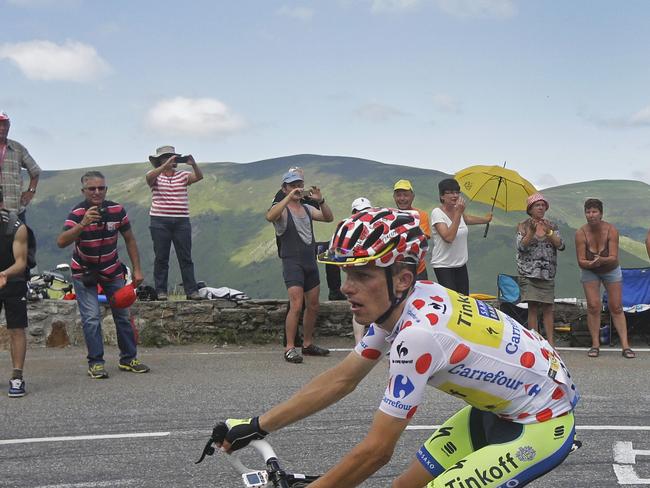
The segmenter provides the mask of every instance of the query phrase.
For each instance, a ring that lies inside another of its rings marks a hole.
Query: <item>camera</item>
[[[98,282],[98,271],[94,270],[85,270],[82,275],[81,280],[85,287],[95,287]]]
[[[189,156],[185,155],[185,156],[180,155],[176,156],[176,157],[174,161],[179,164],[187,164],[187,163],[189,160]]]
[[[309,189],[305,189],[303,188],[300,193],[301,198],[307,198],[311,196],[311,190]]]
[[[108,215],[108,208],[106,207],[99,207],[97,210],[101,217],[101,222],[105,221]]]

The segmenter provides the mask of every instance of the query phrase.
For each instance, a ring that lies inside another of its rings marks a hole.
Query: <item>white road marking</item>
[[[644,456],[650,456],[650,450],[644,450],[634,449],[632,442],[626,441],[620,441],[615,443],[613,447],[614,455],[614,460],[616,463],[627,464],[635,464],[637,455]]]
[[[650,431],[650,426],[636,426],[614,425],[576,425],[576,430],[606,431]],[[440,427],[440,425],[410,425],[406,427],[406,430],[432,430],[436,429]]]
[[[242,349],[241,351],[232,351],[224,350],[205,352],[192,352],[188,353],[184,352],[174,352],[171,354],[188,354],[205,355],[234,354],[232,355],[241,354],[250,354],[249,350]],[[588,351],[590,348],[576,347],[557,347],[556,350],[561,351]],[[613,348],[601,347],[599,352],[612,352],[621,353],[621,348]],[[355,348],[330,348],[330,352],[351,352]],[[634,352],[650,352],[650,348],[634,348]],[[260,351],[256,350],[255,353],[268,354],[275,354],[277,351]]]
[[[92,435],[67,436],[53,437],[30,438],[12,439],[0,439],[0,445],[23,444],[53,442],[62,442],[92,440],[118,439],[137,438],[165,437],[172,435],[172,432],[145,432],[141,433],[106,434]],[[576,430],[607,431],[650,431],[650,426],[601,425],[577,425]],[[410,425],[405,428],[408,430],[434,430],[440,427],[440,425]],[[199,431],[184,431],[174,432],[174,435],[191,433],[194,434]],[[635,452],[641,455],[650,455],[650,451],[644,451],[636,450]]]
[[[612,465],[619,485],[650,485],[650,478],[640,478],[635,469],[636,460],[637,456],[650,456],[650,450],[646,450],[634,449],[632,442],[626,441],[614,442],[613,449],[615,463],[621,463]]]
[[[109,488],[115,486],[123,486],[134,485],[139,481],[134,479],[127,479],[123,480],[117,480],[89,482],[67,483],[51,485],[41,485],[34,488],[100,488],[105,487]]]
[[[151,432],[149,433],[136,433],[114,434],[92,435],[69,436],[55,437],[29,438],[0,440],[0,445],[37,443],[48,442],[62,442],[69,441],[92,440],[114,439],[131,438],[162,437],[170,435],[170,432]]]

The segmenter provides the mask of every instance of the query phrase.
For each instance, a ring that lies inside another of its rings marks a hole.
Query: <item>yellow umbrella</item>
[[[526,197],[538,192],[532,184],[513,170],[505,168],[505,162],[503,167],[495,165],[491,166],[483,165],[477,165],[466,168],[456,173],[454,177],[459,184],[463,192],[472,200],[491,205],[493,210],[495,206],[505,211],[526,210]],[[484,237],[486,237],[489,227],[489,222],[486,227]]]

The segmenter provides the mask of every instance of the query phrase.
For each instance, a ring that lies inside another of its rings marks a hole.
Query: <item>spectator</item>
[[[24,146],[17,142],[7,138],[10,127],[10,118],[6,113],[0,111],[0,185],[4,198],[4,209],[17,213],[20,220],[26,224],[26,208],[34,197],[38,184],[41,170]],[[29,186],[23,192],[23,184],[21,172],[22,168],[26,169],[30,177]]]
[[[301,363],[304,357],[295,349],[295,338],[304,299],[303,331],[304,337],[302,349],[302,355],[325,356],[330,351],[313,344],[313,335],[319,307],[319,274],[316,261],[316,246],[313,229],[313,220],[328,222],[333,221],[333,214],[317,186],[311,186],[310,196],[319,203],[320,209],[301,203],[301,198],[305,196],[303,176],[294,170],[282,175],[282,190],[285,196],[281,201],[273,204],[266,214],[266,219],[274,225],[276,234],[280,239],[280,256],[282,260],[283,275],[289,298],[289,309],[285,324],[286,344],[284,356],[285,360],[292,363]]]
[[[154,251],[154,282],[158,300],[167,300],[169,260],[172,242],[178,259],[185,295],[188,300],[201,300],[198,290],[191,253],[192,244],[189,211],[188,186],[203,179],[203,175],[192,155],[182,156],[176,153],[174,146],[163,146],[156,149],[156,154],[148,157],[154,168],[146,174],[146,180],[152,192],[152,201],[150,211],[150,230]],[[190,165],[193,172],[176,170],[179,162]]]
[[[363,210],[367,209],[372,208],[372,205],[368,198],[363,197],[359,197],[352,202],[351,207],[351,214],[353,215]],[[359,343],[362,339],[365,334],[365,326],[357,321],[353,316],[352,320],[354,339],[355,337],[355,345]],[[331,265],[334,267],[339,271],[339,267]]]
[[[588,356],[594,358],[599,356],[600,334],[600,322],[601,306],[600,287],[601,281],[608,292],[608,308],[621,342],[623,356],[630,359],[635,357],[634,351],[629,347],[626,320],[622,306],[622,272],[618,261],[619,239],[619,234],[615,226],[603,220],[603,204],[599,199],[590,198],[585,201],[584,208],[587,223],[577,230],[575,236],[575,242],[578,264],[581,269],[581,278],[587,302],[588,320],[588,328],[591,336],[592,346],[588,352]]]
[[[554,282],[557,266],[557,250],[563,251],[565,246],[557,225],[545,218],[545,214],[549,207],[547,199],[540,193],[536,193],[527,198],[527,212],[529,218],[518,224],[516,241],[517,253],[516,258],[522,301],[528,303],[528,327],[539,332],[538,321],[538,312],[541,307],[543,320],[547,340],[553,347],[554,343],[553,331],[554,313]]]
[[[329,292],[328,297],[329,301],[346,300],[345,296],[341,291],[341,277],[337,266],[329,265],[325,265],[326,277]],[[300,202],[320,210],[320,205],[308,193],[302,198]],[[286,196],[281,188],[276,194],[272,203],[275,204],[280,202]],[[316,242],[317,254],[327,249],[329,242]],[[304,172],[302,168],[298,167],[291,167],[288,171],[295,171],[304,179]],[[280,255],[280,237],[276,235],[276,244],[278,248],[278,255]]]
[[[427,213],[419,209],[412,206],[415,196],[413,188],[410,181],[404,179],[396,182],[393,191],[393,196],[396,206],[401,210],[415,211],[419,214],[420,220],[420,227],[425,235],[427,240],[431,238],[431,230]],[[427,280],[428,276],[426,266],[426,259],[424,258],[418,263],[416,280]]]
[[[62,248],[74,243],[71,265],[74,287],[88,353],[88,375],[94,379],[104,379],[109,377],[105,368],[101,314],[97,293],[97,284],[101,284],[108,299],[125,285],[124,266],[120,261],[117,253],[118,231],[123,237],[132,266],[133,286],[136,287],[143,281],[137,245],[127,214],[123,206],[113,201],[105,200],[107,189],[105,177],[98,171],[88,171],[81,177],[82,191],[86,199],[75,206],[67,217],[62,232],[57,239],[57,245]],[[119,370],[145,374],[150,369],[137,359],[137,348],[135,336],[130,320],[129,309],[110,306],[116,327],[118,344],[120,351]]]
[[[28,324],[26,297],[27,292],[26,281],[28,238],[28,234],[26,226],[20,222],[16,214],[4,208],[2,189],[0,187],[0,313],[4,308],[9,338],[13,371],[9,384],[8,396],[16,398],[26,395],[26,384],[23,378],[23,371],[26,352],[26,337],[25,330]]]
[[[467,243],[468,231],[467,225],[486,224],[492,220],[492,213],[488,213],[485,217],[473,216],[465,213],[465,200],[460,194],[460,187],[457,181],[453,179],[444,179],[439,182],[438,186],[441,205],[433,210],[431,214],[432,233],[433,243],[431,257],[431,263],[438,282],[443,286],[465,295],[469,295],[469,278],[466,264],[468,260],[468,247]]]

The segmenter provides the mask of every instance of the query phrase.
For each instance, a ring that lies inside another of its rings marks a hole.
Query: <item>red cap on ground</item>
[[[128,284],[115,292],[112,296],[110,300],[111,306],[117,308],[127,308],[131,306],[135,301],[137,296],[135,288],[132,284]]]

